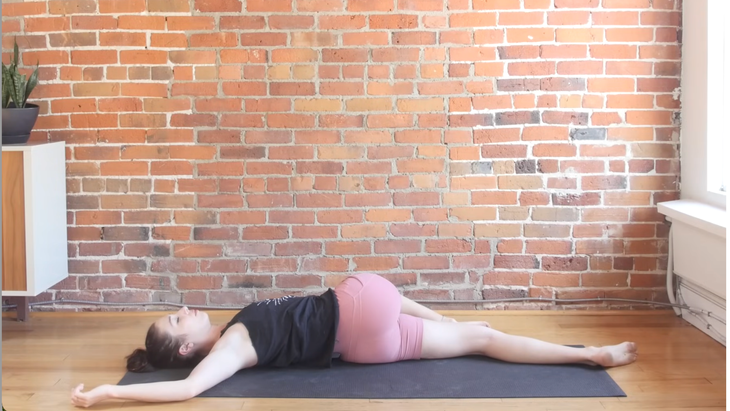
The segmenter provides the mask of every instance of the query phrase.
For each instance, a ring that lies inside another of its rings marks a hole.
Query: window
[[[682,2],[683,8],[681,98],[681,110],[680,151],[681,173],[680,198],[691,200],[725,209],[727,201],[724,187],[730,184],[725,172],[730,162],[730,94],[727,90],[730,85],[730,56],[728,52],[730,28],[726,28],[730,23],[730,2],[726,0],[691,0]]]
[[[708,111],[707,124],[707,191],[725,195],[727,183],[726,176],[726,162],[730,161],[728,153],[730,149],[730,128],[726,125],[729,119],[727,114],[730,109],[730,93],[728,89],[730,85],[730,39],[730,31],[727,27],[730,22],[726,0],[710,0],[708,4],[707,49],[707,70],[708,76],[707,101]]]

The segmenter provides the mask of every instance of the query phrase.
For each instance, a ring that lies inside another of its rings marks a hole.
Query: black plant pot
[[[39,106],[34,104],[27,103],[25,108],[17,108],[12,101],[9,107],[2,107],[2,144],[21,144],[25,143],[29,140],[31,131],[35,125],[39,112]]]

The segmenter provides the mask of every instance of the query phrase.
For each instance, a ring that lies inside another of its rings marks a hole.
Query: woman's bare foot
[[[592,362],[605,367],[612,367],[630,364],[637,359],[637,351],[636,344],[632,342],[624,342],[618,345],[606,346],[597,348],[597,352],[593,357]]]

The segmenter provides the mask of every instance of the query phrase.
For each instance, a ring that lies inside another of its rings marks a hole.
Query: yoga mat
[[[252,368],[239,371],[233,376],[199,395],[201,397],[284,398],[393,399],[472,398],[534,398],[557,397],[623,397],[627,396],[603,368],[584,365],[549,365],[515,364],[478,356],[471,356],[450,359],[407,361],[389,364],[368,365],[354,364],[333,360],[333,368],[319,369],[292,367],[279,369],[271,368]],[[151,373],[126,373],[119,385],[184,379],[192,371],[188,369],[162,370]]]

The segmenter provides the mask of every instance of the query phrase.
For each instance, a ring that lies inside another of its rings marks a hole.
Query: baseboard
[[[724,322],[726,319],[726,300],[697,285],[686,279],[680,277],[678,283],[678,303],[686,305],[690,307],[710,312],[715,316],[721,318]],[[682,318],[712,338],[726,346],[726,325],[716,319],[703,314],[692,314],[686,309],[682,309]]]

